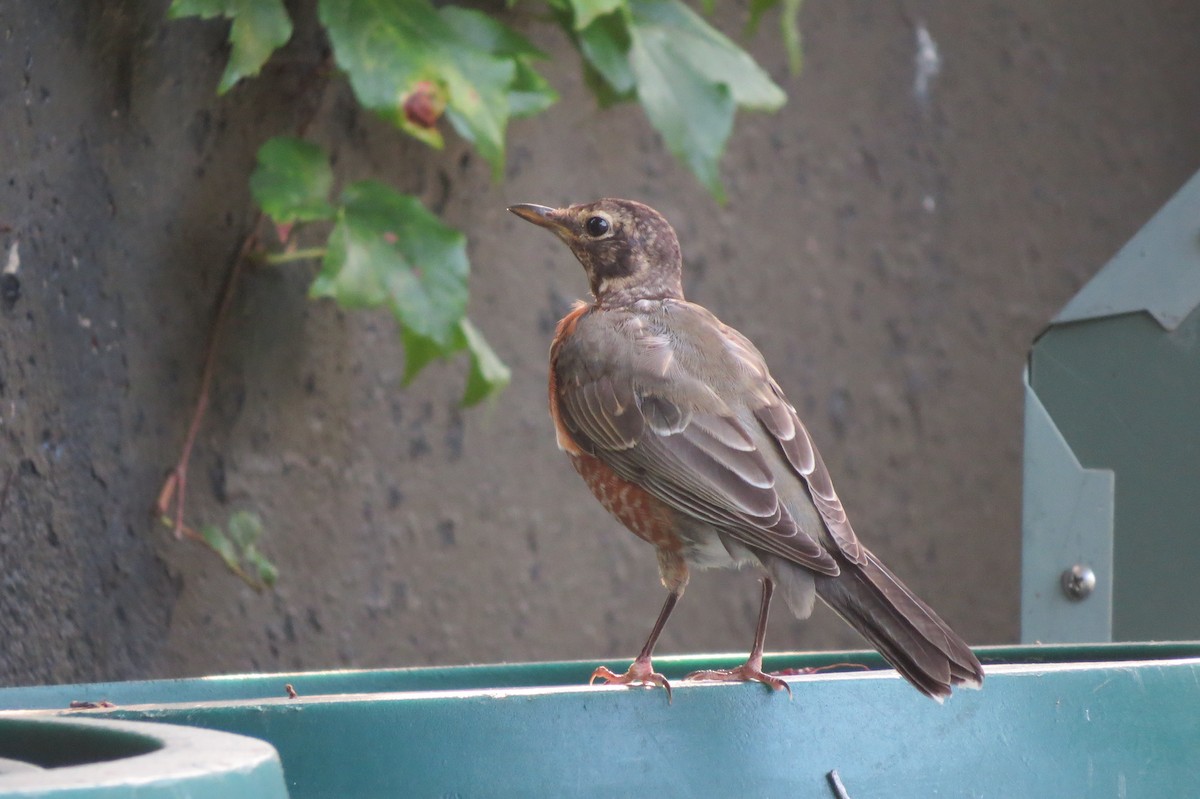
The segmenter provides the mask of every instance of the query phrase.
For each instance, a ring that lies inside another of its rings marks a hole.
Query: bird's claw
[[[629,685],[638,684],[649,687],[659,686],[666,690],[669,705],[672,700],[672,689],[670,684],[663,675],[654,671],[649,660],[636,660],[625,673],[619,675],[604,666],[597,667],[593,672],[589,680],[589,685],[594,683],[598,679],[604,680],[605,684],[620,684]]]
[[[732,669],[708,670],[695,671],[686,675],[685,680],[706,680],[732,682],[745,682],[752,681],[761,683],[775,690],[786,690],[791,700],[792,694],[790,685],[784,680],[774,675],[766,673],[758,666],[751,663],[746,663]]]

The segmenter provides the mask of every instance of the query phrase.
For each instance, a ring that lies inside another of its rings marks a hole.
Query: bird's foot
[[[685,676],[685,680],[705,680],[735,682],[746,682],[750,681],[759,682],[775,690],[787,690],[790,699],[792,695],[789,684],[779,677],[761,670],[761,661],[756,662],[752,660],[732,669],[708,670],[695,671]]]
[[[623,684],[628,685],[637,684],[649,687],[657,686],[665,689],[670,704],[672,697],[672,689],[670,684],[663,675],[654,671],[649,658],[637,658],[624,674],[619,675],[604,666],[597,667],[593,672],[588,684],[592,684],[598,679],[604,680],[605,684]]]

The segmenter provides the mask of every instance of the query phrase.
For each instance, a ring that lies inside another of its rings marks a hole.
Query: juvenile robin
[[[788,687],[782,679],[761,670],[769,606],[777,587],[797,618],[808,618],[818,597],[867,639],[899,673],[923,693],[941,702],[955,685],[981,686],[984,670],[968,646],[857,539],[813,441],[752,342],[704,308],[685,300],[681,285],[682,258],[676,235],[664,217],[646,205],[619,198],[561,208],[521,203],[509,211],[554,233],[569,247],[586,271],[593,302],[579,302],[558,324],[550,350],[549,403],[558,443],[598,501],[633,533],[655,547],[662,583],[669,593],[643,649],[624,675],[599,666],[591,677],[611,683],[671,686],[651,665],[654,646],[694,569],[752,566],[763,572],[760,611],[748,662],[731,670],[696,672],[688,678],[762,682],[776,689]]]

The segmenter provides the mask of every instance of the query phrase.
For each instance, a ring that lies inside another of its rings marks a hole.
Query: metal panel
[[[1200,173],[1196,173],[1062,310],[1054,320],[1054,324],[1146,311],[1166,330],[1174,330],[1200,303]]]
[[[1111,589],[1111,637],[1117,640],[1187,639],[1200,636],[1200,488],[1200,253],[1200,176],[1199,172],[1138,232],[1064,308],[1032,348],[1027,382],[1026,453],[1022,601],[1022,639],[1076,641],[1102,633],[1096,597]],[[1112,568],[1108,576],[1097,571],[1097,593],[1075,606],[1048,589],[1054,571],[1063,569],[1070,558],[1103,558],[1105,546],[1111,551]],[[1102,489],[1087,473],[1107,469],[1114,473],[1112,521],[1106,533],[1094,492]]]
[[[1021,607],[1021,638],[1023,642],[1103,642],[1112,640],[1113,556],[1112,548],[1114,479],[1112,470],[1083,468],[1026,380]],[[1073,597],[1063,588],[1063,573],[1076,566],[1092,570],[1096,580],[1095,587],[1084,596]]]
[[[1109,468],[1115,472],[1115,510],[1113,520],[1113,587],[1112,634],[1116,640],[1166,640],[1200,638],[1200,446],[1200,312],[1195,310],[1172,331],[1166,331],[1145,312],[1053,326],[1034,346],[1029,382],[1079,462],[1088,468]],[[1051,483],[1040,490],[1053,492],[1061,487]]]
[[[852,799],[927,797],[1200,796],[1200,646],[994,649],[981,651],[988,675],[983,691],[961,691],[941,706],[921,696],[890,670],[790,677],[794,698],[756,684],[678,684],[671,704],[663,691],[582,685],[593,663],[492,667],[493,689],[451,689],[456,677],[473,680],[479,672],[429,669],[409,672],[412,681],[431,680],[440,670],[445,691],[361,693],[264,699],[136,706],[88,713],[195,725],[255,735],[273,743],[282,757],[292,797],[491,796],[831,797],[828,774],[835,769]],[[271,681],[319,685],[338,678],[348,690],[360,679],[376,686],[403,675],[384,671],[382,681],[373,675],[273,675]],[[736,663],[733,659],[662,659],[659,665],[673,678],[685,670]],[[767,667],[823,665],[829,656],[774,655]],[[574,684],[537,688],[504,686],[534,684],[545,668]],[[0,706],[39,693],[42,689],[0,690]],[[161,684],[139,684],[148,696],[165,687]],[[1029,662],[997,666],[996,660]],[[1180,660],[1148,659],[1184,655]]]

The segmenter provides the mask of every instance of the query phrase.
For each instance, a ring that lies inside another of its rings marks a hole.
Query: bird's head
[[[550,230],[565,242],[583,266],[588,276],[591,291],[598,304],[609,307],[628,305],[643,299],[682,299],[681,275],[682,259],[675,231],[661,214],[644,204],[624,199],[602,199],[595,202],[556,208],[532,204],[518,204],[507,209],[523,219]]]

